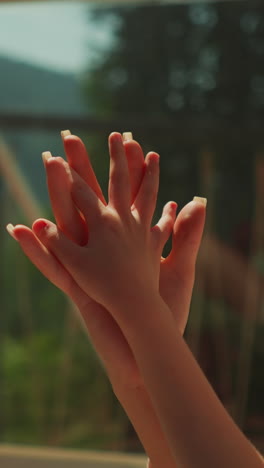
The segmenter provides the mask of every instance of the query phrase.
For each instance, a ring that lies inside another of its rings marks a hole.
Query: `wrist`
[[[134,342],[146,342],[154,337],[158,331],[158,335],[168,328],[174,326],[173,316],[169,308],[160,295],[158,291],[149,290],[139,294],[139,293],[133,295],[133,297],[127,297],[125,303],[121,301],[117,303],[109,310],[118,323],[130,345],[132,347]]]
[[[128,293],[127,290],[124,295],[120,292],[119,296],[112,301],[108,306],[108,310],[113,313],[124,318],[127,318],[127,320],[133,320],[137,323],[145,318],[147,320],[153,309],[157,308],[157,304],[164,303],[162,298],[159,293],[159,291],[153,288],[141,288],[140,292],[139,289],[135,288]]]
[[[126,310],[130,308],[134,310],[138,306],[145,304],[152,301],[152,298],[160,298],[159,289],[159,284],[155,282],[151,281],[148,282],[140,275],[132,281],[132,280],[128,278],[125,285],[121,282],[113,287],[108,288],[110,289],[105,298],[107,303],[103,305],[109,310],[120,310],[123,314],[125,309]]]

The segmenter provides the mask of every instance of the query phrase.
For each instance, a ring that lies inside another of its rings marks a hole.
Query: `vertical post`
[[[214,178],[214,156],[212,151],[207,148],[203,148],[198,155],[199,161],[199,188],[201,196],[206,197],[208,201],[206,221],[206,232],[209,233],[212,231],[213,218],[214,202],[213,188]],[[192,304],[193,316],[190,317],[190,323],[187,329],[187,337],[188,343],[194,355],[198,357],[201,338],[203,314],[205,303],[204,294],[205,288],[204,286],[205,278],[200,276],[196,278],[194,288]]]
[[[243,317],[241,325],[240,336],[240,351],[238,363],[237,380],[237,401],[235,411],[235,420],[242,430],[245,425],[249,390],[255,333],[261,305],[261,285],[256,273],[256,276],[248,275],[247,287],[245,294]],[[251,255],[249,261],[250,267],[254,266],[254,257],[258,254],[263,253],[264,247],[264,223],[263,219],[264,207],[264,159],[263,154],[257,154],[255,162],[255,207],[254,211],[253,232],[251,248]]]

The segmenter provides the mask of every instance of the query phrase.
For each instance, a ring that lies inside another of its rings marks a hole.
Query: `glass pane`
[[[41,151],[49,150],[55,155],[64,155],[59,132],[67,128],[84,139],[105,195],[107,191],[108,165],[107,136],[112,131],[131,131],[146,152],[154,150],[161,154],[161,182],[156,218],[167,200],[175,199],[180,208],[197,194],[208,198],[207,225],[198,260],[196,279],[186,339],[215,390],[236,421],[260,450],[263,446],[264,429],[263,378],[264,347],[263,283],[264,267],[264,159],[263,136],[264,100],[264,6],[262,1],[251,0],[222,2],[145,3],[51,2],[0,5],[0,108],[1,220],[2,228],[9,222],[30,224],[36,216],[51,216],[41,157]],[[2,229],[1,255],[0,380],[0,443],[55,446],[79,449],[99,449],[142,453],[142,447],[128,419],[115,398],[107,378],[76,316],[64,295],[41,276]]]

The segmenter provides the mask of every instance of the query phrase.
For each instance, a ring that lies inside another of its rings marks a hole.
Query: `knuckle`
[[[120,219],[118,215],[115,210],[111,210],[111,212],[109,208],[109,211],[101,215],[100,220],[104,229],[107,231],[117,235],[120,233]]]

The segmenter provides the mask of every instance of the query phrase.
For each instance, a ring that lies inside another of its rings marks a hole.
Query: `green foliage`
[[[112,114],[123,112],[150,120],[154,117],[159,118],[205,116],[215,119],[219,117],[235,117],[239,120],[248,116],[262,116],[264,111],[263,91],[261,77],[263,70],[263,43],[264,25],[262,16],[264,10],[263,3],[257,0],[249,2],[244,0],[227,3],[206,3],[182,5],[148,5],[95,10],[94,18],[100,28],[112,22],[114,39],[112,49],[95,61],[94,68],[87,81],[87,90],[93,92],[88,96],[108,114],[110,101]]]
[[[161,154],[161,180],[158,213],[167,199],[176,199],[180,207],[191,199],[196,192],[208,197],[217,215],[213,220],[213,228],[225,242],[233,242],[240,227],[251,222],[254,197],[253,163],[263,134],[254,127],[264,114],[263,59],[264,28],[263,17],[264,7],[261,1],[235,1],[227,3],[223,2],[177,5],[139,5],[94,9],[94,20],[101,29],[112,26],[111,46],[97,57],[84,78],[84,92],[88,103],[93,103],[95,115],[118,122],[120,127],[113,130],[124,131],[131,130],[146,152],[153,149]],[[202,153],[208,149],[212,152],[214,173],[211,177],[210,186],[206,185]],[[104,164],[98,155],[99,166]]]

